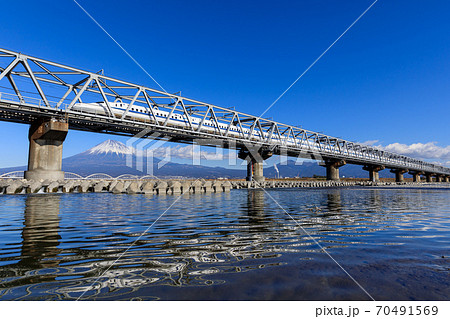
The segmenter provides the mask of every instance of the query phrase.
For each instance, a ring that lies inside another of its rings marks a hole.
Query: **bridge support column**
[[[402,175],[408,172],[408,170],[406,169],[392,169],[391,172],[395,174],[395,178],[397,183],[404,182],[404,175]]]
[[[422,172],[414,171],[410,171],[409,174],[411,174],[413,177],[413,182],[415,182],[420,183],[421,181],[421,175],[425,174]]]
[[[448,183],[450,178],[449,176],[444,176],[443,178],[443,182],[444,182]]]
[[[425,174],[426,180],[427,183],[433,182],[433,178],[434,174],[428,173]]]
[[[441,175],[436,175],[436,182],[442,182],[443,180]]]
[[[347,163],[346,162],[345,160],[340,160],[326,159],[325,162],[320,164],[322,166],[326,167],[326,176],[327,180],[334,181],[338,181],[340,180],[339,171],[339,167],[343,166]]]
[[[385,166],[369,165],[365,165],[363,168],[363,170],[365,170],[369,172],[369,180],[373,182],[379,182],[379,171],[385,169]]]
[[[29,140],[30,142],[28,164],[28,169],[25,173],[25,178],[29,180],[39,180],[43,179],[56,180],[64,180],[64,172],[61,171],[62,165],[62,151],[63,143],[68,132],[68,123],[60,122],[53,119],[51,120],[41,120],[32,124],[29,131]]]
[[[237,156],[241,159],[247,160],[247,175],[246,180],[249,181],[264,182],[265,178],[263,174],[263,161],[267,159],[273,155],[273,153],[269,151],[263,150],[265,151],[252,151],[240,150]]]

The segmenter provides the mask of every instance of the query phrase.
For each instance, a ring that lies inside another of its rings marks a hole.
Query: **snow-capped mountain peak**
[[[104,142],[95,146],[87,151],[88,154],[118,154],[116,155],[125,154],[133,154],[133,148],[129,147],[122,143],[117,141],[112,140],[108,140]]]

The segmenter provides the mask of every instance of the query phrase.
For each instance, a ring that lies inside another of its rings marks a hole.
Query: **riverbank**
[[[353,181],[323,181],[269,180],[259,183],[240,180],[139,180],[117,180],[95,179],[70,180],[58,181],[30,181],[22,179],[8,179],[4,180],[0,180],[0,194],[12,195],[17,194],[50,193],[98,193],[107,192],[117,194],[137,194],[160,195],[190,193],[198,193],[228,192],[232,189],[275,188],[306,188],[341,187],[361,186],[364,187],[397,187],[420,188],[426,187],[439,188],[450,188],[450,183],[417,183],[405,182],[401,183],[389,182]]]

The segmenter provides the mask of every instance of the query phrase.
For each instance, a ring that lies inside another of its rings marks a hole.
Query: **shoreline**
[[[261,183],[246,181],[226,180],[222,179],[218,180],[206,180],[202,179],[192,180],[161,180],[157,179],[145,180],[128,179],[126,180],[109,180],[104,179],[51,181],[47,180],[43,181],[30,181],[22,179],[7,179],[5,180],[0,180],[0,195],[38,194],[57,193],[99,193],[128,194],[167,195],[175,195],[187,193],[199,194],[228,192],[232,189],[252,189],[263,188],[267,189],[292,188],[325,188],[364,187],[383,188],[387,189],[391,188],[420,189],[426,188],[433,189],[450,189],[450,183],[446,182],[417,183],[411,182],[404,182],[398,183],[394,182],[348,181],[299,181],[291,180],[287,181],[277,180],[267,180]]]

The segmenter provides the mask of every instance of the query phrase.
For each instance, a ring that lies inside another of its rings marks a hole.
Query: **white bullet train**
[[[102,101],[103,102],[89,103],[75,103],[71,110],[90,113],[101,115],[107,115],[106,110],[107,110],[106,103]],[[129,110],[126,118],[140,121],[154,119],[147,107],[133,105]],[[222,133],[226,133],[228,127],[228,123],[223,123],[218,120],[219,128],[217,128],[214,121],[205,119],[202,126],[203,130],[208,132],[217,134],[219,129]],[[189,123],[186,115],[177,114],[173,113],[166,124],[176,127],[185,128],[189,128]],[[113,102],[109,102],[110,107],[115,117],[121,117],[130,104],[124,103],[121,99],[117,99]],[[153,108],[156,118],[160,123],[165,121],[170,112],[160,110],[156,107]],[[231,125],[227,136],[238,137],[242,137],[241,129],[235,125]],[[194,128],[196,128],[200,125],[202,118],[192,116],[188,116]],[[256,140],[260,140],[261,131],[255,129],[252,134],[252,139]],[[284,138],[283,141],[288,145],[295,145],[294,139],[290,137],[288,138]],[[243,132],[246,137],[251,131],[247,128],[243,128]],[[278,137],[274,135],[270,138],[274,141],[279,141]],[[319,145],[310,145],[310,149],[316,149]],[[267,139],[269,133],[263,133],[264,139]],[[300,143],[299,139],[296,143]]]

